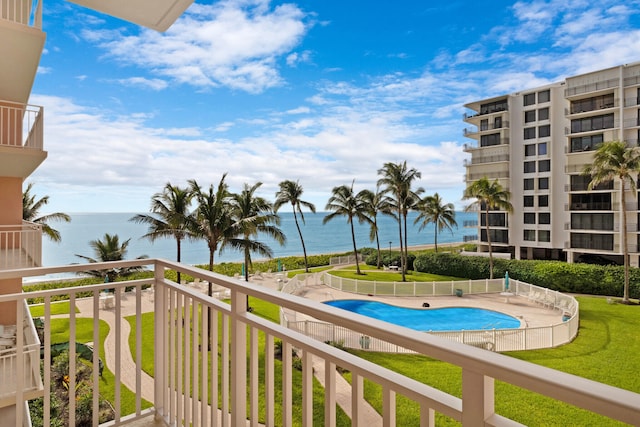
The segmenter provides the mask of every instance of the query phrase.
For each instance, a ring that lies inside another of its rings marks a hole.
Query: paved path
[[[121,301],[120,313],[122,320],[120,330],[120,372],[122,384],[131,390],[135,392],[136,388],[136,367],[129,344],[129,337],[131,330],[129,322],[125,321],[124,317],[135,315],[136,305],[136,295],[132,293],[123,293]],[[106,309],[100,308],[100,318],[108,324],[110,330],[104,342],[106,365],[112,372],[116,371],[116,320],[114,308]],[[336,375],[336,402],[349,417],[351,417],[351,385],[340,375]],[[141,397],[153,404],[154,398],[154,379],[142,370],[141,375]],[[364,402],[361,416],[364,421],[364,425],[381,425],[382,418],[369,403]],[[77,306],[79,310],[77,317],[93,318],[93,298],[77,300]],[[314,373],[320,384],[324,386],[325,380],[325,363],[317,357],[313,361]],[[142,313],[154,311],[154,306],[151,296],[152,292],[142,292],[141,299]],[[276,289],[280,286],[274,277],[265,276],[261,279],[255,279],[253,283]]]

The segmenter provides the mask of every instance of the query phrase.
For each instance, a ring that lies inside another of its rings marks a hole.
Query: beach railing
[[[347,255],[349,256],[345,256],[331,257],[329,263],[331,266],[338,265],[354,264],[356,261],[356,257],[353,255]],[[357,258],[359,262],[363,262],[363,257],[359,253]]]

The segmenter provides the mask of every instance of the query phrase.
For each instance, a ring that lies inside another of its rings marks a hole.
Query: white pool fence
[[[547,326],[535,327],[524,326],[516,329],[502,329],[458,331],[425,331],[451,340],[498,352],[525,350],[556,347],[572,341],[577,334],[579,325],[579,305],[576,299],[572,296],[538,286],[512,279],[509,280],[509,295],[504,296],[505,282],[504,278],[442,282],[382,282],[347,279],[334,276],[327,272],[299,275],[293,278],[281,289],[284,293],[301,294],[305,286],[322,283],[328,287],[349,293],[371,296],[411,296],[420,297],[473,294],[484,294],[495,293],[505,297],[520,297],[539,305],[542,309],[558,311],[560,321]],[[412,352],[397,345],[393,345],[378,339],[354,332],[342,326],[298,316],[296,312],[288,310],[281,310],[281,324],[322,342],[331,342],[348,348],[382,352],[399,353]],[[328,290],[327,300],[334,298]]]

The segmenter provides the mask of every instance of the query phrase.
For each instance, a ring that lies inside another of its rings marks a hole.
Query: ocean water
[[[141,255],[146,255],[151,258],[176,259],[176,239],[159,239],[152,243],[147,239],[140,239],[147,231],[147,226],[128,221],[137,213],[73,213],[71,223],[57,222],[49,224],[61,233],[62,243],[56,243],[43,236],[43,266],[55,266],[86,262],[75,255],[77,254],[93,257],[93,251],[89,244],[91,240],[101,239],[105,233],[117,234],[121,241],[131,239],[129,244],[127,258],[132,259]],[[300,222],[303,237],[308,254],[338,253],[352,250],[351,231],[345,217],[334,218],[326,224],[321,223],[327,212],[309,213],[305,212],[305,223]],[[302,255],[302,246],[296,229],[293,213],[280,211],[281,223],[280,227],[288,238],[284,247],[272,241],[264,240],[270,245],[275,257]],[[398,224],[393,218],[380,215],[378,219],[381,249],[388,250],[390,246],[396,249],[399,245]],[[204,241],[193,241],[182,242],[182,262],[193,265],[208,263],[208,250]],[[462,228],[463,221],[476,219],[476,213],[456,212],[456,220],[459,226],[451,231],[445,230],[438,233],[438,243],[462,242],[464,234],[473,234],[474,230]],[[417,214],[410,213],[408,221],[408,245],[430,245],[434,243],[434,227],[432,223],[421,231],[413,222]],[[369,242],[369,226],[355,223],[356,241],[358,248],[375,247],[375,242]],[[227,249],[215,254],[215,263],[242,261],[243,255],[237,251]],[[255,254],[252,259],[260,259]]]

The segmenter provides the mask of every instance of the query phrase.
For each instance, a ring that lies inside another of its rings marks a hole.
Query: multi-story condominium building
[[[107,425],[146,426],[175,426],[314,425],[314,415],[321,411],[326,426],[335,426],[339,419],[338,405],[346,408],[353,425],[396,425],[397,394],[415,402],[421,426],[434,426],[436,412],[460,421],[465,426],[520,425],[495,411],[496,394],[493,386],[496,379],[617,420],[635,424],[640,418],[640,395],[485,350],[501,351],[485,330],[476,335],[462,330],[460,342],[414,331],[278,291],[171,261],[149,259],[40,268],[41,230],[34,224],[24,224],[21,215],[23,183],[46,158],[44,108],[27,104],[46,38],[42,30],[42,0],[0,0],[0,279],[0,426],[31,426],[27,401],[42,397],[37,415],[45,427],[54,424],[76,425],[81,415],[85,424],[100,425],[103,410],[97,394],[108,389],[110,418]],[[472,104],[479,114],[468,119],[478,127],[469,178],[484,174],[511,184],[517,170],[521,192],[534,200],[520,215],[535,215],[519,229],[526,236],[517,252],[535,256],[540,249],[550,256],[561,256],[564,229],[554,230],[556,208],[569,204],[554,188],[557,182],[570,183],[566,173],[549,162],[564,151],[550,141],[562,141],[566,119],[556,109],[567,96],[562,85],[554,85],[521,95],[507,96]],[[462,396],[454,396],[332,346],[315,337],[313,324],[301,319],[321,319],[338,334],[349,334],[348,344],[360,348],[406,349],[459,367]],[[158,30],[165,30],[186,8],[192,0],[73,0],[80,4]],[[23,278],[54,273],[82,272],[134,266],[148,268],[153,274],[148,278],[34,292],[21,293]],[[547,347],[569,341],[578,331],[578,302],[571,297],[545,292],[545,308],[569,311],[571,315],[541,332],[514,329],[506,338],[519,349]],[[62,321],[68,334],[68,369],[57,384],[66,387],[67,397],[52,396],[52,324]],[[105,364],[110,374],[102,376],[98,350],[83,362],[77,360],[78,329],[83,328],[85,342],[92,341],[97,350],[104,341]],[[247,296],[281,307],[281,325],[248,311]],[[514,220],[496,211],[489,219],[496,227],[497,242],[506,251],[512,244],[509,229]],[[599,190],[579,203],[602,210],[615,201],[615,191]],[[91,402],[77,395],[77,365],[90,369]],[[600,81],[577,79],[569,84],[580,100],[605,94],[591,94]],[[26,300],[30,297],[42,299],[42,337],[37,333]],[[504,289],[501,279],[461,284],[466,292]],[[615,118],[633,116],[631,109],[615,108],[619,88],[614,86],[614,107],[602,106],[623,131],[625,124]],[[367,405],[364,379],[380,388],[380,413]],[[196,278],[217,287],[229,302],[221,302],[195,289]],[[579,124],[580,147],[597,140],[594,116],[590,124]],[[68,299],[68,312],[52,317],[52,301],[59,296]],[[167,269],[195,278],[191,285],[176,283],[166,278]],[[513,295],[532,295],[535,286],[512,281]],[[335,367],[351,370],[351,384],[341,379]],[[301,371],[294,370],[293,349],[301,356]],[[54,412],[52,403],[65,401],[68,411]],[[276,341],[280,343],[281,364],[275,360]],[[576,202],[584,193],[576,183]],[[291,289],[306,285],[293,279]],[[515,127],[526,134],[513,137]],[[301,394],[293,397],[294,382]],[[323,386],[319,392],[314,373]],[[525,99],[525,103],[516,107],[515,101]],[[79,322],[78,305],[84,318]],[[513,150],[516,140],[522,149]],[[613,251],[618,239],[612,236]],[[604,116],[597,126],[604,127]]]
[[[619,182],[613,182],[588,190],[590,178],[582,174],[593,158],[593,151],[602,141],[623,140],[636,147],[640,136],[640,63],[633,63],[567,78],[562,82],[466,104],[475,113],[465,114],[464,121],[475,126],[465,130],[465,136],[474,139],[475,143],[465,145],[465,150],[471,154],[471,159],[465,163],[467,185],[480,178],[497,179],[503,187],[511,192],[512,213],[491,211],[487,219],[484,212],[479,212],[477,242],[481,252],[488,251],[485,221],[489,221],[493,249],[519,259],[551,259],[622,264],[622,213],[626,211],[628,219],[627,235],[631,266],[639,266],[638,199],[630,188],[622,189]],[[621,191],[625,191],[627,206],[621,206]]]

